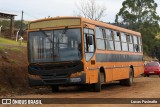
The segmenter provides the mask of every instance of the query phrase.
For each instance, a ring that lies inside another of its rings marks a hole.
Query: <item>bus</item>
[[[131,86],[133,82],[133,78],[138,76],[144,72],[142,41],[141,34],[137,32],[109,24],[103,22],[97,21],[82,17],[55,17],[53,18],[48,18],[36,20],[29,23],[28,28],[28,81],[30,86],[51,86],[53,92],[59,90],[59,86],[68,85],[91,85],[95,92],[100,92],[102,84],[109,83],[113,81],[120,81],[120,84],[127,86]]]

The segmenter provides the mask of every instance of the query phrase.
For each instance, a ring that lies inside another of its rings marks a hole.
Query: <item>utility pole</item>
[[[23,23],[23,15],[24,13],[22,9],[21,23],[20,30],[19,34],[20,32],[20,36],[23,36],[23,25],[22,27]]]
[[[22,35],[23,37],[23,13],[24,13],[22,9],[21,23],[20,30],[19,34],[20,32],[20,39],[19,37],[20,45],[21,45],[23,39]]]

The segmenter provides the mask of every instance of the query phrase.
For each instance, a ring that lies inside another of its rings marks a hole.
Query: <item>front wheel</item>
[[[104,78],[105,80],[104,75],[104,73],[100,72],[98,74],[98,82],[94,84],[94,88],[95,92],[100,92],[101,90],[101,85],[104,84]]]
[[[52,88],[52,92],[58,92],[59,90],[59,86],[55,85],[53,85]]]

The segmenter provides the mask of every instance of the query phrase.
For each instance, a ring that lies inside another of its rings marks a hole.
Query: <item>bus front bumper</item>
[[[65,78],[55,77],[54,76],[50,77],[44,77],[46,78],[38,77],[37,79],[36,75],[29,75],[28,78],[29,86],[36,86],[51,85],[76,85],[85,84],[86,82],[86,75],[87,74],[83,73],[81,75],[74,77]]]

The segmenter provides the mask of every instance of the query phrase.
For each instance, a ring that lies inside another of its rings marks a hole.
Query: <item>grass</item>
[[[23,49],[16,47],[10,48],[11,51],[17,52],[21,52],[22,50]]]
[[[19,42],[17,42],[14,40],[7,39],[0,36],[0,44],[15,45],[19,45]],[[24,42],[23,41],[21,45],[23,46],[25,46],[28,45]]]
[[[5,49],[5,47],[4,46],[0,46],[0,51],[4,51]]]

